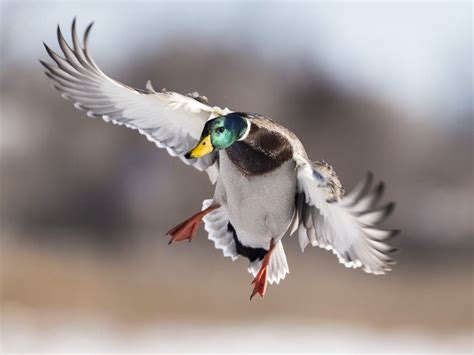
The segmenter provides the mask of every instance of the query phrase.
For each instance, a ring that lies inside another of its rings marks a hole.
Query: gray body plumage
[[[214,201],[227,209],[230,221],[235,229],[239,241],[246,246],[254,248],[261,248],[268,249],[271,239],[280,240],[287,230],[294,215],[296,190],[297,186],[297,175],[295,169],[295,161],[291,159],[287,161],[275,170],[261,175],[251,176],[244,176],[229,158],[225,150],[219,152],[219,176],[216,186]]]

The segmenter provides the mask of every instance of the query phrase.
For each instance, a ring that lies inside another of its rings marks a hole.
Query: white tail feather
[[[275,283],[279,284],[280,281],[284,279],[289,272],[289,269],[284,249],[281,241],[278,241],[272,254],[270,260],[268,271],[268,282],[271,284]],[[261,259],[257,261],[251,262],[247,270],[255,277],[260,269],[262,263]]]

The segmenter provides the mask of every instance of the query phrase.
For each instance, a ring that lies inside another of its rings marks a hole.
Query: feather
[[[372,190],[373,174],[369,172],[365,179],[350,193],[344,197],[337,193],[337,187],[341,186],[332,170],[327,168],[323,169],[307,160],[299,158],[297,162],[298,192],[305,194],[305,202],[300,212],[304,217],[298,228],[299,243],[302,250],[310,243],[333,252],[345,266],[353,268],[362,267],[364,271],[374,274],[383,274],[391,269],[393,263],[392,254],[397,250],[386,243],[399,231],[381,229],[375,226],[385,219],[394,209],[394,204],[390,203],[380,208],[375,207],[384,193],[384,184],[380,183]],[[311,221],[307,220],[310,214]],[[340,197],[334,200],[334,196]]]
[[[146,90],[137,90],[122,84],[106,76],[99,68],[92,58],[88,48],[88,43],[93,23],[88,26],[85,32],[82,47],[76,30],[76,18],[71,25],[72,47],[67,43],[59,26],[57,28],[57,39],[62,52],[62,56],[51,49],[48,45],[44,44],[47,53],[53,60],[54,64],[39,61],[46,70],[46,74],[53,82],[53,88],[60,92],[63,97],[74,102],[75,108],[86,111],[88,117],[101,118],[108,122],[134,129],[161,148],[165,148],[171,156],[177,156],[188,165],[192,165],[199,170],[205,170],[212,166],[217,158],[217,154],[213,153],[206,157],[190,160],[185,159],[184,155],[198,140],[205,123],[210,117],[214,117],[231,112],[228,108],[211,107],[205,103],[175,92],[156,92],[149,81],[146,85]],[[218,171],[214,168],[210,176],[215,181]]]
[[[267,274],[269,284],[279,284],[280,281],[284,279],[289,272],[289,269],[284,249],[281,240],[276,243],[276,244],[271,256],[269,264]],[[248,269],[249,272],[255,277],[260,269],[263,260],[257,260],[250,263]]]
[[[225,207],[221,206],[206,215],[203,219],[205,229],[208,233],[208,239],[214,242],[215,248],[222,250],[224,256],[229,257],[234,261],[239,257],[232,232],[228,228],[229,218]],[[213,203],[213,199],[203,200],[202,210],[206,209]]]

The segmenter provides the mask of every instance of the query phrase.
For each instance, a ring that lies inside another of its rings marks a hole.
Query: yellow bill
[[[210,153],[214,150],[214,148],[211,141],[211,137],[212,136],[208,135],[201,139],[201,140],[196,146],[196,147],[191,150],[187,153],[186,152],[185,156],[187,159],[198,158],[206,155]]]

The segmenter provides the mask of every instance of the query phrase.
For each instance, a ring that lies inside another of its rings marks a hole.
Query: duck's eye
[[[225,130],[225,128],[221,126],[222,127],[219,127],[215,129],[215,132],[219,133],[223,133]]]

